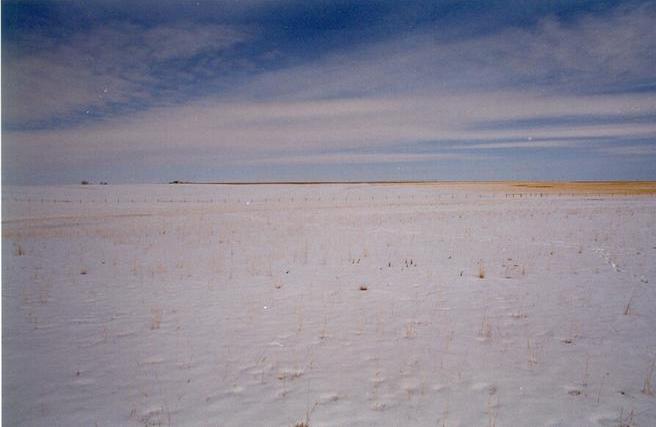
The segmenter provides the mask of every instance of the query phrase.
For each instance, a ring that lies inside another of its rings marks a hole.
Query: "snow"
[[[656,197],[529,194],[512,198],[506,192],[458,185],[181,185],[26,187],[3,187],[3,415],[6,425],[251,425],[290,426],[306,420],[310,425],[584,426],[651,425],[656,417],[656,289]]]

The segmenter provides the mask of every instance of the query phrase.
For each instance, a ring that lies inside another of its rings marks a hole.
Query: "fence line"
[[[395,202],[397,204],[405,201],[414,204],[425,202],[432,203],[444,203],[442,199],[461,200],[470,200],[474,195],[467,193],[438,193],[440,194],[412,195],[405,196],[401,195],[386,195],[378,197],[374,196],[365,197],[361,195],[325,198],[319,197],[296,197],[259,198],[247,199],[242,197],[232,198],[212,198],[208,199],[196,198],[187,198],[177,199],[173,198],[137,199],[133,197],[125,198],[80,199],[70,198],[31,198],[11,197],[5,194],[2,198],[3,202],[53,204],[185,204],[209,204],[220,205],[243,204],[249,205],[253,204],[266,205],[278,203],[293,204],[301,204],[318,203],[322,204],[335,203],[353,203],[360,206],[374,201],[374,204]],[[577,198],[587,199],[612,198],[630,196],[630,193],[597,194],[561,193],[479,193],[475,195],[479,199],[487,200],[510,199]]]

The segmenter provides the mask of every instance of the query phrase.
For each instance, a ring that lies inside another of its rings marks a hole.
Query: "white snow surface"
[[[413,185],[189,185],[10,187],[3,188],[2,305],[3,419],[5,425],[48,426],[162,425],[291,426],[304,421],[311,426],[427,425],[439,426],[656,426],[656,197],[512,196],[499,192]]]

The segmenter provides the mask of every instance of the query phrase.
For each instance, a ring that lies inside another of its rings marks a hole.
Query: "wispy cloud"
[[[651,4],[616,8],[600,14],[586,14],[565,21],[551,16],[531,26],[503,28],[494,32],[450,38],[440,37],[439,28],[425,27],[347,49],[334,50],[305,61],[276,59],[285,53],[264,49],[273,61],[264,68],[258,65],[262,35],[256,26],[205,25],[162,25],[146,27],[133,24],[108,23],[68,37],[64,41],[38,37],[21,41],[22,48],[5,62],[4,98],[16,101],[3,108],[3,121],[12,125],[3,134],[5,153],[14,174],[26,176],[33,167],[70,168],[78,164],[115,165],[126,159],[140,158],[152,170],[183,162],[180,174],[202,167],[221,178],[221,171],[236,165],[389,165],[395,163],[435,162],[447,165],[450,161],[500,155],[496,169],[500,177],[514,159],[511,152],[547,149],[573,162],[583,149],[598,163],[592,170],[603,169],[604,162],[639,153],[651,157],[656,136],[656,61],[652,53],[656,50],[656,6]],[[249,71],[226,84],[226,76],[238,69]],[[252,54],[229,54],[239,45]]]
[[[316,62],[265,74],[236,89],[235,94],[249,94],[255,98],[270,97],[316,98],[325,97],[387,95],[400,93],[432,91],[474,92],[503,89],[538,88],[549,93],[595,93],[637,91],[655,88],[656,72],[652,53],[656,48],[656,5],[645,5],[638,7],[616,9],[606,14],[589,16],[565,23],[551,17],[541,20],[536,26],[528,28],[511,27],[494,33],[462,39],[440,39],[438,29],[422,29],[382,43],[364,46],[350,51],[333,53]]]
[[[629,145],[616,146],[606,147],[600,148],[600,151],[607,154],[617,156],[645,156],[656,157],[656,137],[651,144]]]
[[[258,165],[292,165],[305,164],[309,165],[326,164],[368,164],[403,163],[426,162],[458,160],[471,160],[473,156],[454,153],[400,153],[396,152],[392,153],[379,152],[369,153],[346,152],[340,153],[297,154],[275,157],[263,157],[259,158],[242,160],[238,162],[239,164]]]
[[[470,129],[470,124],[486,120],[506,120],[540,116],[555,109],[604,114],[620,107],[656,110],[650,95],[635,95],[630,98],[618,95],[597,95],[593,97],[544,96],[533,93],[486,93],[463,96],[434,94],[404,98],[336,99],[317,101],[280,101],[252,102],[204,101],[178,106],[162,107],[135,114],[129,119],[115,120],[65,129],[6,133],[7,146],[16,151],[37,152],[52,151],[52,156],[67,158],[72,162],[113,153],[164,153],[158,156],[164,161],[197,153],[214,153],[220,163],[266,154],[279,160],[281,154],[296,151],[321,153],[338,150],[388,150],[429,141],[433,150],[568,147],[593,143],[602,137],[606,144],[614,138],[631,139],[656,136],[656,123],[612,123],[593,127],[568,123],[558,126],[530,129]]]
[[[588,147],[592,148],[589,140],[574,139],[552,140],[539,140],[535,141],[531,138],[529,138],[525,141],[496,142],[469,144],[463,144],[452,147],[455,149],[478,150],[512,149],[533,149],[556,148],[564,148],[587,145]]]
[[[165,98],[164,93],[178,91],[174,86],[183,86],[189,81],[206,76],[213,66],[218,75],[221,71],[216,61],[199,65],[193,63],[192,58],[207,51],[220,52],[248,39],[250,35],[247,31],[220,25],[212,25],[181,27],[161,26],[150,28],[124,23],[110,23],[61,39],[31,34],[24,36],[3,60],[3,72],[5,81],[3,97],[8,100],[3,109],[3,119],[8,125],[32,127],[59,120],[66,124],[66,119],[92,114],[92,118],[117,106],[148,105]]]

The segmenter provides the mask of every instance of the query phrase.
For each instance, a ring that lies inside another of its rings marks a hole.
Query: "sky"
[[[196,1],[6,1],[2,1],[2,179],[4,184],[73,184],[82,181],[121,183],[157,183],[175,180],[192,181],[522,180],[656,180],[656,1],[551,0],[317,1],[256,0]]]

